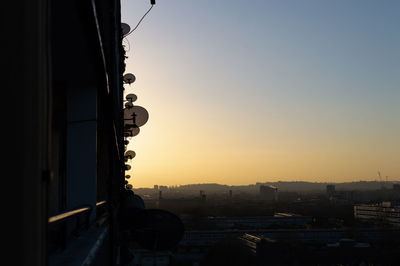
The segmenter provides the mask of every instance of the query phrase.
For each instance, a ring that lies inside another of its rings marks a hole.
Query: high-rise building
[[[18,103],[4,114],[10,121],[3,121],[4,132],[10,133],[9,150],[4,151],[11,163],[7,162],[3,170],[12,173],[11,179],[19,182],[7,187],[11,195],[7,204],[19,214],[4,212],[8,221],[19,225],[15,230],[6,227],[13,237],[12,241],[5,240],[13,255],[17,252],[20,256],[13,256],[10,264],[38,266],[47,265],[128,265],[121,240],[123,215],[133,213],[126,210],[128,205],[136,207],[143,206],[141,198],[134,194],[125,178],[125,170],[130,168],[126,161],[133,158],[134,153],[125,154],[128,142],[126,138],[138,135],[138,128],[148,121],[147,111],[143,108],[132,104],[136,96],[124,99],[124,84],[134,81],[133,73],[125,73],[125,48],[122,42],[130,26],[121,22],[121,0],[71,1],[40,0],[36,1],[9,1],[4,7],[3,21],[8,22],[2,33],[5,42],[2,57],[7,72],[2,83],[3,92],[11,92],[11,96],[1,95],[6,101]]]

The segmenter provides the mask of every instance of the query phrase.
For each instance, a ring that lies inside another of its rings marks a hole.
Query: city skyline
[[[126,70],[136,75],[135,83],[125,86],[125,92],[139,95],[136,104],[146,106],[150,116],[148,123],[139,135],[133,138],[128,146],[138,154],[133,160],[130,183],[135,187],[150,187],[155,184],[174,185],[196,183],[219,183],[233,185],[270,181],[289,181],[336,182],[367,180],[379,180],[378,171],[382,172],[382,178],[394,179],[400,176],[400,148],[398,115],[400,111],[400,52],[399,19],[397,15],[400,3],[395,1],[380,3],[372,1],[303,2],[255,1],[251,5],[244,1],[203,1],[199,2],[173,1],[158,1],[139,27],[124,42],[128,49]],[[147,1],[124,1],[122,3],[122,21],[133,27],[150,6]]]

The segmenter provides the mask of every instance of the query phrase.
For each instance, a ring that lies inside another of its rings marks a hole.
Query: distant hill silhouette
[[[294,181],[279,181],[277,182],[259,182],[255,184],[233,186],[214,183],[209,183],[191,184],[169,187],[169,189],[189,192],[190,191],[197,192],[202,190],[208,193],[219,193],[230,190],[237,191],[247,192],[251,193],[258,192],[261,185],[272,185],[277,187],[282,192],[319,192],[317,191],[324,192],[328,184],[334,184],[337,190],[376,190],[384,188],[387,189],[392,189],[393,185],[400,182],[396,181],[378,182],[380,181],[368,181],[346,182],[337,183],[325,182],[316,182]],[[152,188],[137,188],[134,190],[147,190]]]

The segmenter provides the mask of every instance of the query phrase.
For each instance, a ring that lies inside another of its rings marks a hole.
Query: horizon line
[[[208,182],[210,183],[192,183],[188,184],[170,185],[163,185],[155,184],[156,185],[160,186],[175,187],[185,186],[194,185],[208,185],[212,184],[216,185],[227,186],[231,187],[238,186],[244,186],[257,185],[257,183],[263,184],[272,183],[293,183],[300,182],[304,183],[329,184],[342,184],[346,183],[367,182],[387,183],[386,182],[396,183],[400,182],[400,180],[381,180],[383,181],[377,180],[361,180],[353,181],[333,182],[321,182],[303,181],[299,180],[293,181],[284,181],[281,180],[277,181],[270,181],[262,182],[250,183],[246,184],[232,185],[216,183]],[[145,188],[149,188],[154,189],[154,185],[153,186],[153,187],[134,187],[134,189]]]

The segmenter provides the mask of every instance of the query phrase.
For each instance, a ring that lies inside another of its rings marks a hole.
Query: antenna
[[[383,183],[380,171],[378,171],[379,180],[381,187],[382,190],[384,187],[384,183]]]
[[[131,83],[135,82],[136,78],[132,73],[128,73],[124,75],[123,78],[123,82],[130,85]]]

